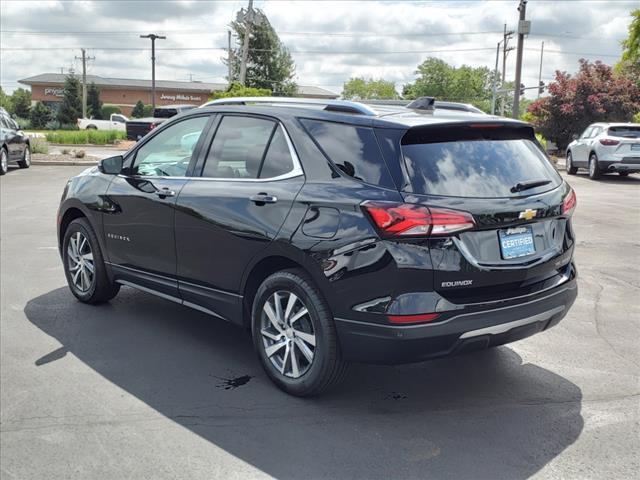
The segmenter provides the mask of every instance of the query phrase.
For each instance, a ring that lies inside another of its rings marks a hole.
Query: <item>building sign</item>
[[[198,101],[202,102],[202,96],[198,96],[181,94],[171,94],[173,95],[165,94],[161,94],[161,97],[160,95],[161,100],[182,101]]]
[[[47,87],[49,88],[44,88],[44,95],[47,96],[51,96],[62,97],[64,96],[63,92],[63,88],[59,88]]]

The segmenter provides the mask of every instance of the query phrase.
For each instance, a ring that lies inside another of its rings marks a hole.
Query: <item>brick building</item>
[[[106,105],[114,105],[120,108],[123,114],[130,115],[135,104],[140,100],[146,104],[151,104],[151,81],[134,79],[110,78],[93,75],[87,75],[87,84],[95,83],[100,89],[100,99]],[[212,92],[226,90],[227,84],[223,83],[214,83],[156,80],[156,102],[158,106],[174,104],[187,104],[200,105],[207,101]],[[46,105],[55,109],[62,99],[62,90],[66,74],[46,73],[19,80],[20,83],[31,86],[32,102],[41,101]],[[337,94],[319,87],[298,85],[298,96],[310,98],[331,99],[339,98]]]

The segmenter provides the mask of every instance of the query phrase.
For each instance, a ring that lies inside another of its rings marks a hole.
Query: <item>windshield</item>
[[[561,184],[561,178],[534,141],[527,139],[497,139],[461,140],[430,143],[419,143],[401,146],[414,192],[418,193],[444,196],[493,198],[531,195],[551,190]],[[537,185],[532,188],[518,188],[526,184]]]

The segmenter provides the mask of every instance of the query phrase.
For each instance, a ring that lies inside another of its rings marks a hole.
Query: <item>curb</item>
[[[111,144],[70,144],[48,143],[49,146],[59,147],[82,148],[90,147],[109,148],[125,150],[117,145]]]
[[[99,163],[96,161],[82,161],[60,160],[47,161],[39,160],[32,160],[31,165],[46,166],[94,166]]]

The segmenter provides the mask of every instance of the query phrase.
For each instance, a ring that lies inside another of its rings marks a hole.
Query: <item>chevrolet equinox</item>
[[[59,247],[69,288],[80,301],[95,304],[112,299],[124,284],[250,329],[257,354],[270,379],[288,393],[300,396],[318,394],[340,381],[350,361],[392,364],[421,361],[505,344],[548,329],[563,319],[577,295],[576,270],[572,259],[575,241],[571,218],[576,205],[576,194],[552,166],[527,123],[487,115],[438,109],[432,98],[423,97],[405,107],[364,105],[356,102],[271,98],[222,99],[173,117],[147,135],[123,156],[110,157],[67,182],[58,213]]]

